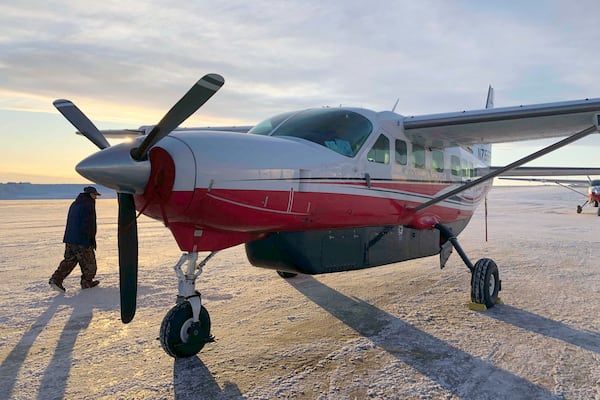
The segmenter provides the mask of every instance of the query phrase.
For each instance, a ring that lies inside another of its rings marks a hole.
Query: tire
[[[484,258],[477,261],[473,269],[471,279],[471,301],[480,304],[485,304],[486,308],[491,308],[496,304],[501,286],[501,282],[499,278],[499,274],[497,266],[493,260],[486,258]]]
[[[210,331],[211,324],[208,311],[202,306],[199,317],[199,321],[195,327],[193,324],[193,317],[191,304],[187,300],[173,307],[165,316],[162,322],[160,330],[160,341],[162,346],[166,353],[175,358],[191,357],[195,355],[203,348],[206,343],[213,341]]]

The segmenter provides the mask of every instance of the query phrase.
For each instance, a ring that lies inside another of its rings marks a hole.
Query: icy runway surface
[[[274,271],[253,268],[246,260],[243,245],[222,252],[210,261],[196,284],[211,315],[215,343],[208,344],[195,358],[175,360],[164,353],[157,339],[161,320],[174,303],[178,283],[172,268],[181,255],[167,228],[142,216],[139,221],[140,257],[138,308],[134,321],[126,326],[119,321],[118,272],[116,242],[116,199],[98,200],[98,243],[99,287],[80,291],[78,267],[65,282],[67,293],[63,297],[49,289],[48,278],[62,258],[64,221],[70,200],[0,201],[0,399],[277,399],[600,399],[600,221],[595,208],[587,207],[579,216],[574,209],[586,199],[559,187],[494,187],[488,198],[488,243],[485,239],[484,205],[458,239],[473,262],[485,256],[494,259],[499,266],[504,304],[482,313],[468,310],[470,274],[456,253],[452,255],[444,271],[439,269],[437,256],[354,272],[282,280]]]

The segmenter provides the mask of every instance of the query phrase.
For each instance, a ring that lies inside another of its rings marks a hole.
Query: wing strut
[[[432,199],[412,209],[412,211],[417,212],[432,206],[446,199],[496,177],[508,171],[540,157],[551,152],[591,134],[598,131],[598,127],[595,125],[587,128],[564,139],[527,156],[504,167],[496,169],[496,170],[475,180],[457,188],[438,197]]]

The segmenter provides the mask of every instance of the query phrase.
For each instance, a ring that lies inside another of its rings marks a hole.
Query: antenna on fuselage
[[[391,111],[394,112],[395,112],[395,110],[399,102],[399,98],[398,97]]]
[[[489,85],[485,108],[487,109],[494,108],[494,90],[492,86],[490,85]]]

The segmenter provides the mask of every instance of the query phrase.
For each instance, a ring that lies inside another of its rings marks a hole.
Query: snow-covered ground
[[[275,272],[249,266],[242,246],[221,252],[209,262],[197,284],[211,317],[216,342],[207,345],[197,357],[175,360],[164,353],[157,338],[161,320],[174,303],[177,284],[172,267],[181,254],[167,229],[157,222],[140,217],[140,281],[137,317],[125,326],[119,320],[115,200],[98,200],[98,240],[99,288],[80,291],[78,269],[65,282],[67,293],[63,297],[49,290],[47,281],[64,252],[61,241],[69,200],[0,201],[0,399],[14,399],[190,399],[231,398],[264,399],[287,398],[328,399],[600,399],[600,219],[591,207],[579,215],[574,210],[585,198],[557,186],[532,187],[499,187],[492,190],[488,200],[488,242],[486,242],[483,206],[459,239],[471,260],[490,256],[499,265],[503,289],[500,295],[505,303],[485,312],[468,311],[470,273],[455,253],[442,271],[434,257],[354,272],[282,280]]]

